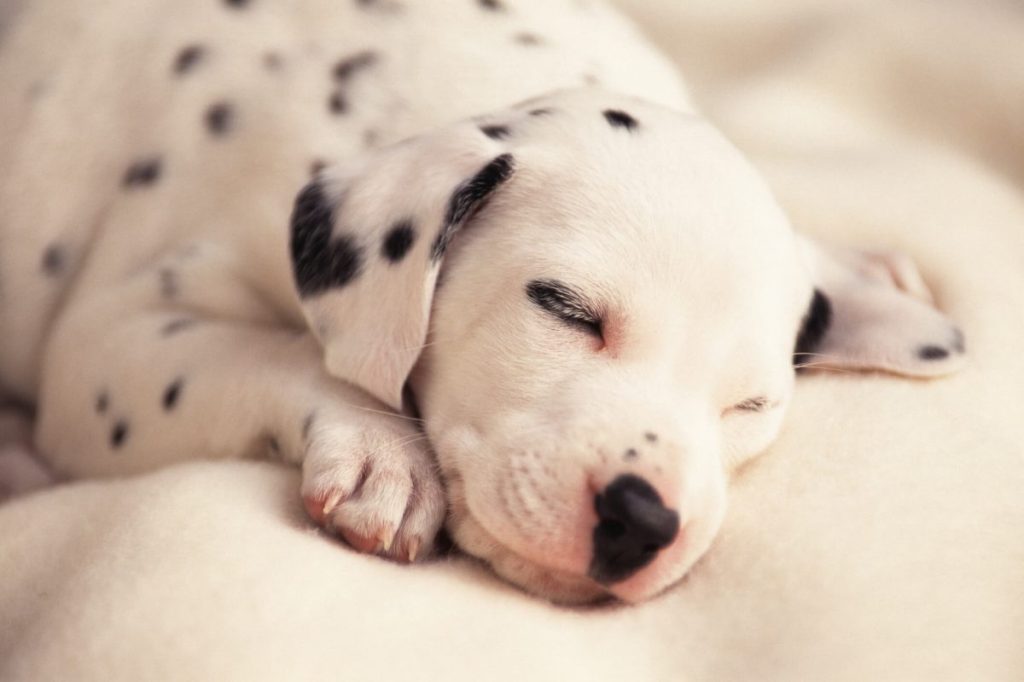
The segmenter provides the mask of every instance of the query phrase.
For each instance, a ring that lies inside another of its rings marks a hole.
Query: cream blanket
[[[502,584],[483,568],[460,558],[407,568],[354,554],[308,528],[298,505],[296,473],[256,463],[197,463],[130,480],[76,483],[25,497],[0,506],[0,680],[274,679],[699,680],[1024,680],[1024,119],[1024,16],[1016,0],[771,0],[628,0],[623,3],[684,68],[704,109],[761,166],[801,230],[839,242],[901,248],[915,256],[942,306],[965,329],[972,366],[952,379],[926,382],[845,373],[803,377],[782,439],[735,480],[726,527],[710,553],[681,585],[644,606],[572,610],[551,607]]]

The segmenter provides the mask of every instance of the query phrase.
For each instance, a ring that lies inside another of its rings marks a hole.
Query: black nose
[[[623,580],[651,562],[660,550],[669,545],[677,535],[679,528],[678,513],[664,506],[656,490],[646,480],[634,475],[622,475],[617,478],[600,493],[595,496],[595,507],[599,520],[593,534],[593,555],[589,571],[590,577],[605,585]]]

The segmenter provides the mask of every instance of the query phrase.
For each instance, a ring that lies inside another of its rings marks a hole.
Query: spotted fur
[[[742,157],[697,115],[670,63],[610,8],[598,12],[575,0],[376,0],[283,3],[266,0],[212,0],[203,3],[112,1],[26,4],[3,64],[5,108],[17,125],[0,125],[0,329],[18,329],[0,345],[0,387],[39,408],[38,443],[54,468],[71,477],[131,474],[193,457],[267,456],[302,467],[301,500],[311,520],[359,551],[408,562],[429,555],[442,522],[457,543],[512,581],[557,600],[581,601],[609,594],[632,601],[647,598],[684,574],[710,544],[723,515],[727,469],[763,450],[777,433],[793,386],[792,343],[819,363],[936,377],[963,366],[964,337],[921,296],[906,261],[850,252],[840,257],[792,233],[782,213]],[[864,286],[864,272],[896,272],[890,281]]]

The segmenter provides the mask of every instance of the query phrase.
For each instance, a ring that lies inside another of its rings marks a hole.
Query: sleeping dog
[[[707,551],[724,516],[728,475],[775,439],[794,388],[795,365],[874,369],[924,378],[953,372],[964,363],[962,335],[935,309],[913,264],[902,256],[829,249],[796,235],[762,180],[740,154],[695,111],[673,67],[608,6],[580,0],[301,0],[106,0],[90,3],[22,3],[2,38],[0,118],[0,382],[5,392],[37,405],[36,449],[64,477],[130,474],[195,457],[271,456],[303,468],[301,496],[310,517],[360,551],[411,562],[429,556],[442,523],[458,545],[525,589],[556,601],[643,600],[678,580]]]

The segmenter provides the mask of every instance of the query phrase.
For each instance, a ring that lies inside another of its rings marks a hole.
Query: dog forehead
[[[714,127],[692,113],[674,111],[652,104],[605,93],[572,91],[531,103],[527,120],[500,126],[482,124],[482,129],[501,136],[518,160],[517,176],[507,192],[527,212],[545,213],[544,219],[571,222],[574,216],[586,215],[587,223],[599,229],[606,221],[645,232],[655,229],[667,230],[666,234],[715,229],[722,239],[739,238],[750,240],[780,236],[789,232],[788,223],[762,180],[749,163]]]
[[[703,281],[749,282],[759,276],[781,278],[800,267],[792,229],[763,181],[737,150],[701,118],[617,98],[576,95],[568,106],[545,102],[544,123],[509,140],[518,163],[516,175],[487,211],[494,226],[485,231],[503,244],[494,251],[511,254],[527,251],[517,259],[603,273],[621,268],[619,279],[660,279],[693,288],[692,276]]]

